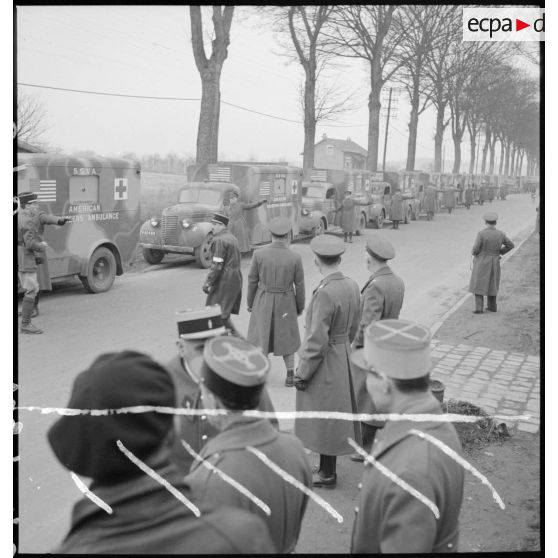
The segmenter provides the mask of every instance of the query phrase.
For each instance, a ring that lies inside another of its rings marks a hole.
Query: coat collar
[[[343,279],[345,278],[344,274],[340,271],[336,271],[332,273],[331,273],[323,278],[319,284],[313,292],[314,295],[318,290],[319,290],[325,286],[332,281]]]
[[[380,276],[386,275],[393,274],[393,272],[390,267],[386,264],[385,264],[373,273],[369,278],[363,287],[361,291],[361,294],[374,279]]]
[[[271,248],[288,248],[287,242],[284,240],[273,240],[271,244],[268,246]]]
[[[266,444],[274,440],[278,437],[278,432],[267,419],[257,418],[247,418],[241,421],[233,423],[208,442],[201,452],[202,457],[218,452],[245,449],[248,444],[255,446]]]
[[[373,445],[372,454],[376,459],[405,438],[413,435],[408,432],[414,428],[425,431],[428,430],[432,431],[445,425],[439,421],[435,423],[429,422],[417,422],[409,420],[401,421],[389,421],[383,429],[379,432],[377,443]],[[440,403],[429,391],[420,396],[411,397],[408,402],[391,411],[394,413],[409,414],[442,414]]]

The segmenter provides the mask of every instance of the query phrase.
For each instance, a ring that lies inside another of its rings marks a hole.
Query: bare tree
[[[46,111],[42,103],[34,97],[25,93],[18,91],[17,104],[17,139],[32,143],[41,143],[42,136],[49,128],[46,118]]]
[[[230,43],[230,30],[235,6],[212,6],[213,36],[211,42],[211,55],[207,57],[204,44],[204,35],[201,6],[190,6],[191,40],[195,62],[202,82],[202,93],[197,140],[196,157],[196,164],[215,163],[218,159],[218,139],[220,108],[220,78],[224,62],[228,55],[228,47]]]
[[[368,128],[368,145],[367,168],[372,171],[377,171],[378,159],[380,125],[381,93],[384,84],[392,77],[398,66],[394,61],[394,53],[401,39],[402,28],[395,32],[392,27],[392,21],[397,10],[396,6],[376,5],[345,5],[336,7],[330,19],[330,23],[327,27],[325,46],[328,52],[334,52],[341,56],[364,59],[369,65],[370,91],[368,98],[369,117]]]

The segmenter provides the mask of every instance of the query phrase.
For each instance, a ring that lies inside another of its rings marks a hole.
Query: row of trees
[[[319,121],[331,119],[341,113],[347,106],[331,88],[320,89],[320,79],[327,67],[345,58],[365,60],[369,73],[368,118],[368,148],[367,169],[376,172],[378,165],[381,95],[386,84],[400,84],[407,93],[411,105],[406,168],[414,170],[420,116],[430,105],[436,110],[436,124],[434,132],[434,171],[441,171],[444,132],[450,125],[454,151],[454,173],[461,171],[461,147],[466,130],[470,141],[470,173],[474,170],[479,143],[483,137],[482,172],[495,173],[496,143],[500,145],[499,174],[513,175],[520,172],[526,158],[528,174],[537,174],[539,162],[539,83],[513,64],[521,51],[506,43],[462,42],[462,8],[455,6],[396,6],[380,5],[298,6],[260,7],[257,13],[276,30],[285,54],[301,65],[304,77],[301,97],[304,131],[303,167],[305,171],[313,167],[316,128]],[[213,33],[210,56],[205,51],[201,7],[190,6],[192,47],[202,83],[202,97],[197,142],[196,163],[217,162],[220,94],[219,86],[221,72],[228,53],[234,6],[212,6]]]

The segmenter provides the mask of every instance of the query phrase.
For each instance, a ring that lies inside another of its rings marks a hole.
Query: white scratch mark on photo
[[[291,475],[277,465],[272,461],[261,451],[251,446],[247,446],[246,450],[256,455],[259,459],[284,480],[298,489],[308,496],[324,509],[338,521],[338,523],[343,523],[343,518],[330,504],[300,482]]]
[[[454,450],[438,439],[424,432],[415,429],[411,429],[410,432],[430,442],[435,445],[464,468],[470,472],[491,490],[493,498],[497,502],[501,509],[505,509],[505,504],[489,480],[473,466],[463,458],[456,452]]]
[[[113,511],[110,505],[108,504],[99,497],[89,490],[89,489],[77,475],[72,470],[70,473],[71,477],[78,488],[84,495],[107,513],[109,514],[113,514]]]
[[[232,486],[249,499],[256,505],[263,510],[266,515],[271,516],[271,511],[269,506],[256,496],[244,486],[240,483],[201,457],[185,440],[181,439],[181,442],[184,447],[194,458],[209,470],[215,473],[224,481]]]
[[[164,487],[176,498],[192,511],[197,518],[201,517],[201,511],[171,484],[128,450],[119,439],[116,443],[121,452],[140,469]]]
[[[428,507],[433,513],[436,519],[440,519],[440,513],[438,507],[428,498],[394,473],[369,454],[351,438],[348,438],[348,442],[358,453],[364,457],[366,461],[377,468],[382,473],[396,484],[416,498]]]

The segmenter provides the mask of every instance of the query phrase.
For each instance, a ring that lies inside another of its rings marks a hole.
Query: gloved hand
[[[307,386],[307,382],[299,377],[295,375],[294,378],[294,387],[299,391],[305,391]]]
[[[61,226],[66,224],[66,223],[70,221],[70,219],[66,217],[63,217],[58,219],[58,225]]]
[[[209,285],[206,283],[204,283],[202,287],[202,291],[206,294],[209,294],[210,289],[210,285]]]
[[[44,263],[44,258],[40,257],[41,256],[36,256],[35,258],[35,262],[38,266],[39,265]]]

